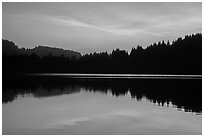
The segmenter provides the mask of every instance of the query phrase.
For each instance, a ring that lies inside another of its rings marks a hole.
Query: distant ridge
[[[180,75],[202,75],[202,33],[196,33],[198,34],[187,35],[183,38],[179,38],[171,43],[169,41],[165,42],[163,41],[156,43],[151,44],[151,45],[144,49],[140,46],[134,47],[129,54],[126,50],[115,49],[110,53],[105,52],[97,53],[93,53],[82,55],[77,52],[56,48],[52,48],[43,46],[39,46],[32,49],[27,49],[23,48],[19,49],[14,43],[3,39],[3,75],[25,74],[46,73],[73,73],[96,74],[145,74]],[[168,76],[167,76],[169,78],[173,78]]]
[[[11,55],[30,55],[35,54],[40,57],[42,58],[42,57],[51,55],[54,56],[58,56],[56,57],[62,56],[67,57],[71,59],[79,59],[81,55],[79,52],[74,51],[70,50],[66,50],[59,48],[50,47],[46,46],[38,46],[31,49],[19,48],[18,47],[14,42],[6,40],[3,39],[2,42],[2,47],[3,55],[5,55],[5,54],[10,56]]]

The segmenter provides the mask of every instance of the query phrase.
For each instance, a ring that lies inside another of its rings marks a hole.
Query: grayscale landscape
[[[202,2],[84,2],[2,2],[2,135],[9,135],[202,135]]]

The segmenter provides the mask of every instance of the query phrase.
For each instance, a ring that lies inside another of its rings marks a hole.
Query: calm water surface
[[[202,84],[201,79],[143,79],[109,78],[82,78],[58,77],[54,76],[50,77],[42,76],[34,77],[26,77],[3,81],[3,89],[2,122],[3,134],[168,134],[201,134],[202,128]]]

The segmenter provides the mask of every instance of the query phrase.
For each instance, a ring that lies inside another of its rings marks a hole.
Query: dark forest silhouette
[[[189,74],[202,75],[202,34],[192,34],[194,35],[189,35],[184,38],[179,38],[171,43],[162,41],[151,45],[145,49],[140,46],[134,48],[133,47],[129,55],[125,50],[116,49],[109,53],[105,52],[99,53],[94,53],[83,55],[77,52],[55,48],[40,46],[33,49],[18,48],[13,42],[6,40],[2,40],[2,51],[3,55],[2,59],[3,77],[3,88],[2,92],[3,96],[2,101],[5,103],[12,101],[19,95],[31,94],[36,97],[43,97],[74,93],[78,91],[82,88],[86,89],[86,91],[95,92],[108,93],[110,90],[113,96],[117,96],[126,95],[129,91],[131,98],[139,100],[145,97],[152,102],[160,105],[169,104],[170,102],[178,108],[183,108],[187,111],[198,112],[198,113],[202,112],[202,79],[124,79],[116,78],[110,79],[106,78],[100,79],[101,78],[84,79],[66,78],[25,75],[23,74],[44,73],[118,73],[141,74]],[[43,53],[36,52],[40,50],[40,49],[44,51]]]
[[[107,52],[95,53],[88,54],[81,56],[81,54],[73,51],[71,52],[78,56],[69,57],[65,55],[66,51],[56,55],[52,54],[51,52],[42,56],[38,55],[38,52],[28,52],[32,49],[18,48],[13,42],[6,40],[2,39],[3,49],[3,75],[5,76],[17,74],[38,73],[79,73],[119,73],[142,74],[197,74],[202,75],[202,33],[195,34],[189,35],[184,38],[179,38],[171,43],[162,41],[151,45],[145,49],[140,46],[136,46],[138,47],[132,49],[129,55],[126,50],[114,49],[109,55]],[[50,50],[50,48],[41,46],[40,48]],[[8,54],[7,48],[10,52],[13,51],[12,54]],[[60,51],[64,51],[61,48]]]
[[[121,79],[117,78],[113,79],[99,79],[101,78],[93,79],[85,79],[54,77],[31,77],[33,76],[28,77],[24,77],[11,79],[8,81],[4,81],[3,90],[3,100],[2,98],[3,103],[11,102],[19,95],[23,96],[28,94],[32,94],[35,97],[39,98],[52,96],[56,96],[66,94],[70,94],[80,92],[80,89],[84,89],[89,92],[99,92],[107,94],[108,92],[117,97],[125,95],[129,92],[132,99],[139,101],[144,97],[151,101],[151,102],[161,106],[171,103],[176,106],[179,110],[183,108],[186,111],[201,113],[202,111],[202,81],[198,79],[187,80],[185,79],[181,80],[177,79]]]

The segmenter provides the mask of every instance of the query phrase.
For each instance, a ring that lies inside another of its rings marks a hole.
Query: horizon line
[[[166,43],[169,42],[172,44],[173,42],[178,40],[178,38],[180,38],[184,39],[187,36],[197,35],[200,34],[202,35],[202,32],[197,32],[195,33],[187,34],[183,35],[185,36],[177,37],[177,39],[175,39],[171,41],[167,40],[165,41],[163,40],[155,42],[152,43],[147,46],[143,46],[143,45],[136,44],[136,46],[132,46],[132,48],[128,50],[126,49],[121,49],[117,47],[113,49],[112,50],[112,51],[98,51],[83,53],[82,52],[77,50],[71,49],[60,47],[58,47],[50,45],[42,44],[36,45],[33,47],[28,48],[19,46],[20,45],[16,45],[17,44],[13,41],[8,39],[2,38],[2,40],[8,40],[9,42],[13,42],[16,46],[18,46],[19,49],[25,48],[26,50],[30,50],[40,46],[45,47],[51,48],[55,48],[59,49],[72,51],[77,52],[81,54],[81,56],[87,55],[95,53],[103,53],[107,52],[109,55],[113,50],[118,50],[116,49],[123,50],[124,50],[129,54],[133,48],[135,48],[139,46],[143,48],[143,49],[147,49],[146,48],[151,46],[152,44],[156,43],[156,44],[163,41]]]
[[[202,79],[202,75],[185,75],[169,74],[106,74],[98,73],[100,74],[83,73],[36,73],[34,74],[27,74],[27,76],[61,76],[73,78],[132,78],[130,79],[135,78],[143,78],[143,79],[147,78],[164,79],[162,78],[169,79],[174,79],[172,78],[181,79]]]

